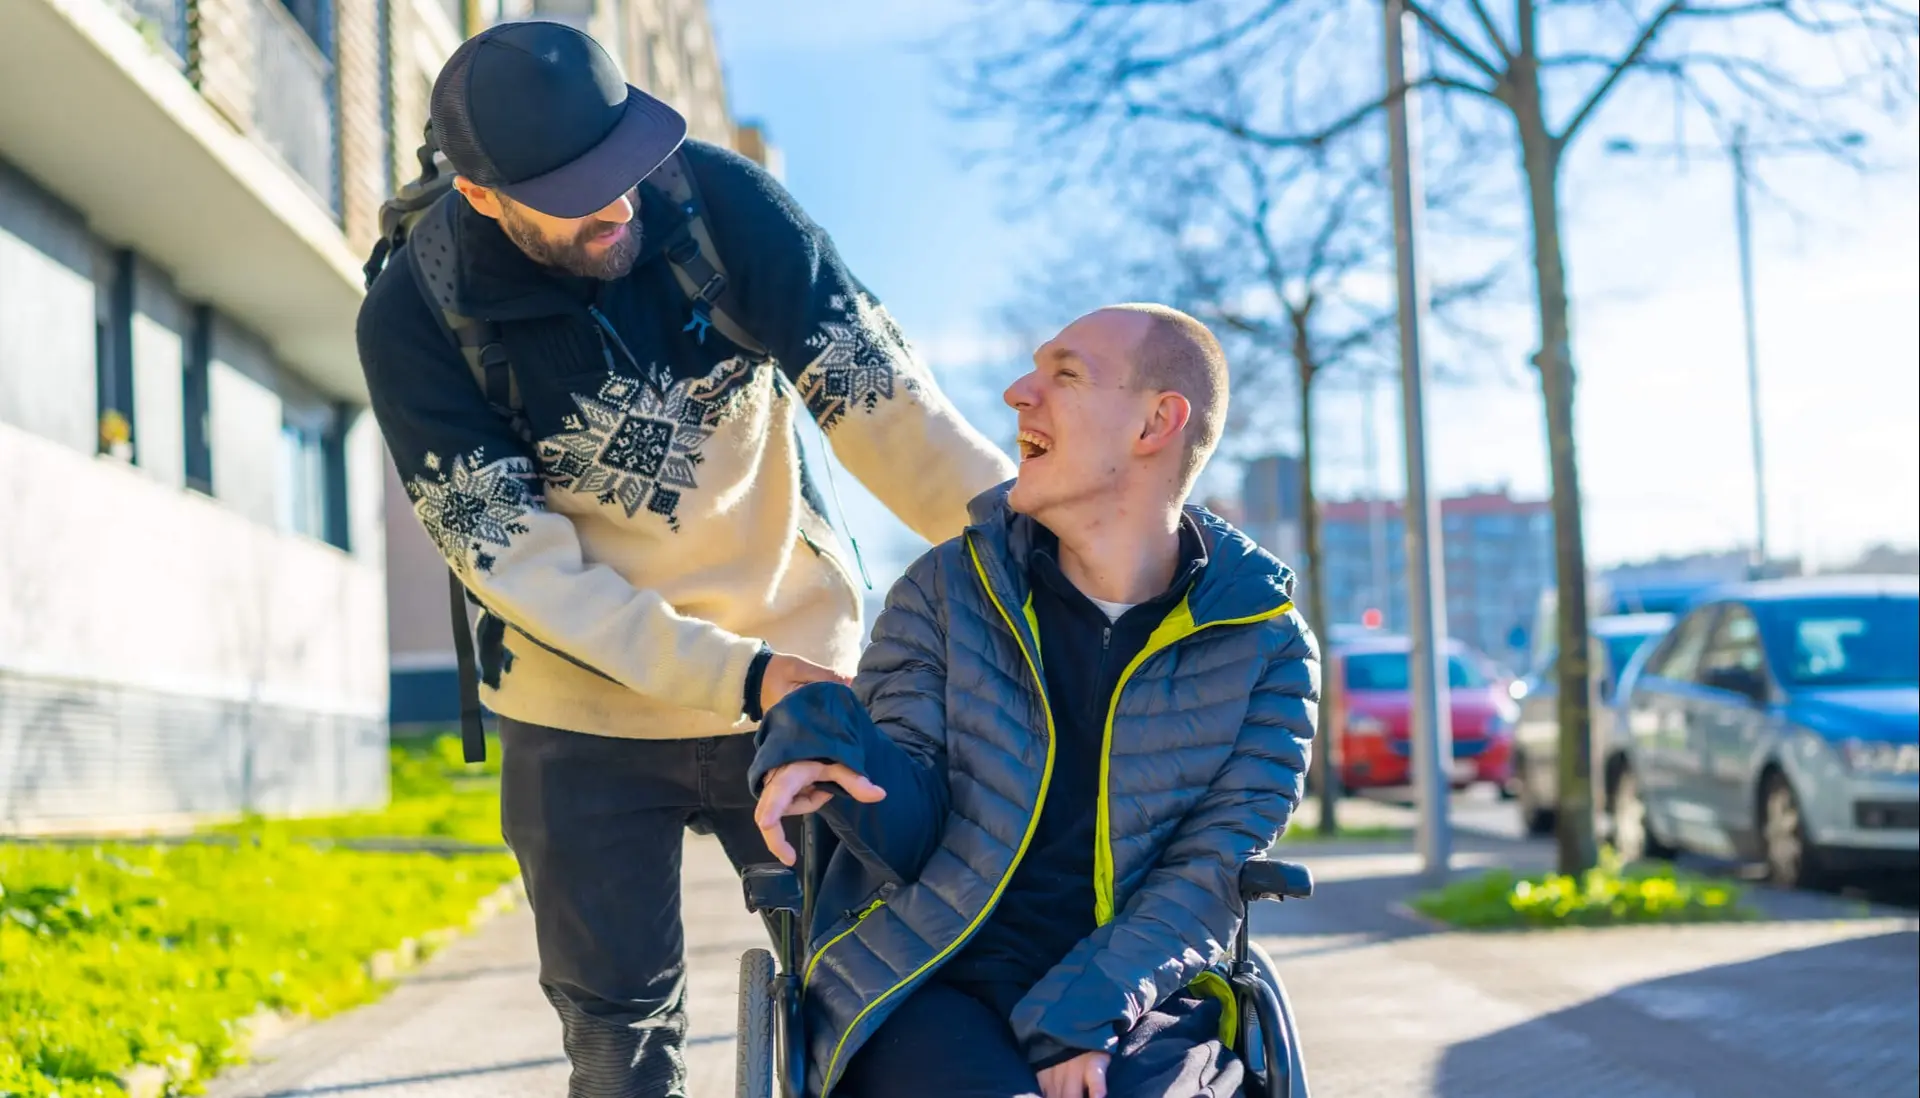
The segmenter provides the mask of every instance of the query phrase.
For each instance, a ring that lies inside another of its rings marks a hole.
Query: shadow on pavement
[[[317,1098],[324,1095],[345,1094],[382,1088],[431,1083],[456,1079],[523,1071],[562,1065],[568,1061],[563,1057],[546,1057],[478,1067],[338,1084],[330,1084],[271,1092],[261,1098]]]
[[[1915,987],[1920,975],[1920,934],[1909,930],[1828,944],[1648,981],[1448,1049],[1437,1067],[1431,1093],[1442,1098],[1480,1098],[1489,1094],[1618,1095],[1739,1095],[1745,1098],[1913,1094],[1920,1061],[1914,1038],[1920,1019]]]

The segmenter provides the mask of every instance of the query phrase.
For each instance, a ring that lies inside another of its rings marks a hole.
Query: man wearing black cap
[[[713,830],[736,865],[772,860],[754,824],[746,779],[759,714],[799,683],[845,679],[858,656],[860,600],[802,462],[794,423],[801,408],[821,426],[839,459],[913,530],[937,544],[962,531],[970,498],[1012,477],[1011,462],[955,413],[881,306],[843,264],[832,243],[766,172],[734,153],[686,138],[683,118],[627,82],[593,39],[560,24],[519,21],[485,31],[455,51],[432,90],[432,133],[457,175],[457,192],[426,213],[371,287],[358,323],[359,346],[374,410],[422,525],[482,608],[482,698],[501,717],[503,830],[520,863],[538,928],[542,987],[562,1018],[575,1098],[683,1095],[684,977],[678,874],[683,827],[696,821]],[[707,240],[724,264],[725,325],[681,284],[691,250],[686,185],[701,195]],[[478,321],[490,334],[477,360],[511,365],[509,393],[482,388],[457,336]]]

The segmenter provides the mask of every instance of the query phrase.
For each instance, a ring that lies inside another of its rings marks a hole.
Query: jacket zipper
[[[1039,793],[1025,832],[1010,864],[979,913],[953,941],[903,979],[896,982],[856,1014],[836,1043],[825,1074],[821,1098],[827,1098],[836,1080],[836,1072],[847,1041],[867,1015],[893,994],[937,965],[969,939],[996,905],[1028,849],[1046,800],[1053,770],[1056,742],[1055,727],[1038,662],[1028,647],[1011,615],[992,588],[972,537],[966,536],[967,548],[986,594],[1006,624],[1027,664],[1040,698],[1047,731],[1047,752]]]
[[[1150,635],[1147,642],[1122,671],[1111,697],[1103,733],[1096,807],[1096,828],[1094,854],[1095,925],[1104,925],[1114,917],[1114,873],[1110,811],[1110,769],[1114,724],[1121,695],[1132,674],[1150,657],[1209,628],[1258,623],[1283,615],[1294,608],[1291,599],[1272,610],[1240,618],[1197,624],[1193,622],[1190,603],[1184,599]]]
[[[886,904],[887,898],[883,896],[874,900],[861,910],[847,912],[854,920],[847,928],[826,941],[814,954],[807,964],[802,977],[801,992],[803,997],[810,982],[815,968],[828,949],[856,931],[861,924],[876,911]]]

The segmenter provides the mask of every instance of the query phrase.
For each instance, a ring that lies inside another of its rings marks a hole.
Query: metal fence
[[[117,0],[123,16],[138,29],[151,44],[178,68],[185,70],[188,48],[188,25],[187,14],[188,0]]]
[[[258,138],[274,151],[329,210],[338,213],[339,199],[334,66],[281,0],[251,0],[254,50],[253,124]]]

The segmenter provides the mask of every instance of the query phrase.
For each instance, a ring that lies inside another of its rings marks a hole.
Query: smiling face
[[[1007,388],[1003,399],[1018,412],[1020,467],[1008,503],[1058,532],[1061,512],[1111,505],[1123,497],[1130,483],[1152,475],[1170,460],[1178,464],[1178,440],[1187,419],[1187,403],[1182,395],[1139,387],[1134,356],[1156,321],[1147,314],[1107,308],[1078,319],[1033,354],[1034,369]]]
[[[539,212],[459,177],[455,183],[477,211],[496,220],[505,234],[528,256],[544,266],[576,276],[606,280],[621,278],[631,270],[641,247],[641,231],[635,216],[638,205],[637,187],[598,212],[582,218],[557,218]]]

